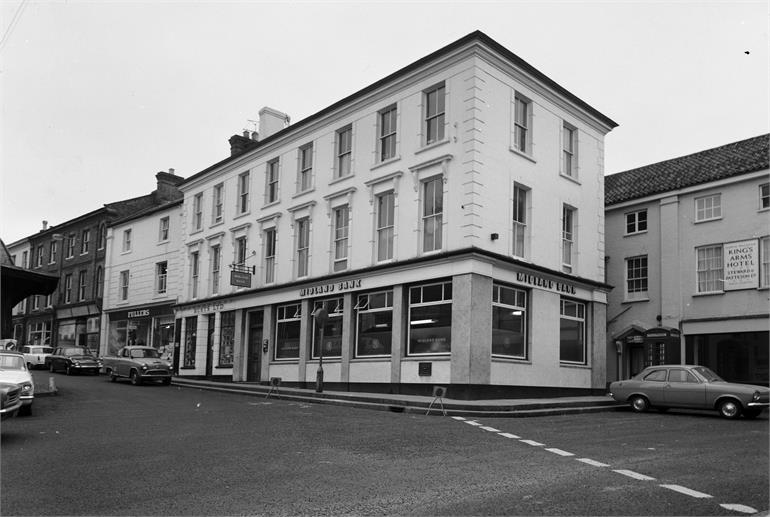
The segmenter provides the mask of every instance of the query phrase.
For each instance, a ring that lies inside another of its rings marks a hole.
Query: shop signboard
[[[752,239],[723,244],[724,256],[724,290],[757,289],[759,278],[758,239]]]
[[[238,287],[244,287],[251,288],[251,273],[244,271],[232,270],[230,278],[230,285]]]

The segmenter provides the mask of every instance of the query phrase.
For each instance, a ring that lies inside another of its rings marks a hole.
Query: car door
[[[693,408],[704,407],[706,402],[706,385],[698,380],[691,372],[684,368],[671,368],[669,371],[668,381],[664,391],[665,401],[665,405],[672,407],[691,407]]]
[[[664,401],[664,390],[666,385],[667,371],[665,368],[656,368],[645,374],[640,383],[639,389],[648,399],[651,405],[663,405]]]

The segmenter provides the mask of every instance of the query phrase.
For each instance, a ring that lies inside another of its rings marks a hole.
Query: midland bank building
[[[604,136],[617,124],[484,34],[476,31],[292,125],[287,115],[269,107],[260,110],[259,133],[232,136],[230,157],[186,179],[179,187],[185,193],[182,212],[184,289],[175,308],[180,376],[266,383],[278,376],[283,385],[312,388],[322,359],[325,387],[335,390],[430,394],[434,385],[447,386],[450,398],[604,393],[606,378],[606,306],[609,287],[604,281]],[[328,317],[314,318],[323,307]]]

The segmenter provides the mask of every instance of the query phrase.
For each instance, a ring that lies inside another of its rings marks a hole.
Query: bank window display
[[[492,356],[520,359],[527,359],[527,291],[495,284],[493,288],[492,299]]]
[[[235,334],[235,310],[221,313],[220,341],[219,346],[219,367],[232,367],[233,363],[234,338]]]
[[[447,354],[451,352],[452,281],[409,287],[409,322],[408,355]]]
[[[276,307],[276,323],[275,356],[275,360],[295,360],[299,358],[299,349],[301,322],[302,313],[301,308],[301,304],[289,304]]]
[[[312,358],[317,360],[320,356],[320,347],[323,347],[323,354],[324,358],[340,358],[342,346],[342,328],[344,303],[342,297],[315,301],[313,307],[313,312],[324,307],[329,315],[324,325],[323,340],[322,344],[318,330],[313,323],[312,348]]]
[[[585,311],[586,307],[584,303],[563,298],[561,299],[560,322],[560,361],[563,363],[582,364],[586,364],[586,338]]]
[[[387,356],[391,355],[393,319],[393,294],[391,290],[359,295],[354,309],[356,313],[356,344],[355,353],[356,357],[368,357]]]
[[[196,347],[197,335],[197,316],[193,316],[185,318],[185,334],[183,367],[188,368],[194,368],[195,366]]]

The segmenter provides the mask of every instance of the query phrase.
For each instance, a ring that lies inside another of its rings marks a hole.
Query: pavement
[[[408,413],[428,414],[437,416],[490,417],[532,417],[612,411],[628,408],[628,404],[618,402],[608,396],[587,396],[544,398],[461,400],[428,396],[358,392],[324,391],[320,393],[312,389],[291,388],[281,386],[273,388],[261,384],[224,382],[192,379],[181,377],[172,377],[172,385],[180,387],[213,391],[255,397],[268,400],[273,399],[296,401],[308,403],[329,404],[364,409]],[[36,396],[49,396],[59,394],[55,384],[55,376],[50,376],[46,386],[36,385]]]

